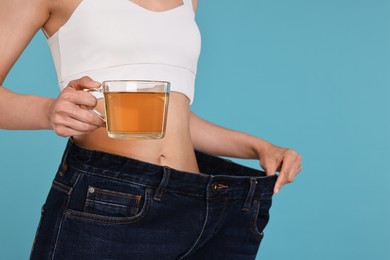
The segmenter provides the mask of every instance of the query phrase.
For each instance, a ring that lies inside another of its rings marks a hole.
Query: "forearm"
[[[50,129],[48,114],[49,109],[54,99],[30,95],[17,94],[10,91],[1,86],[0,87],[0,129],[26,130],[41,129]]]
[[[191,113],[190,124],[191,137],[195,148],[197,150],[216,155],[236,158],[253,159],[259,159],[259,150],[266,150],[270,143],[254,136],[241,132],[228,129],[211,123]]]

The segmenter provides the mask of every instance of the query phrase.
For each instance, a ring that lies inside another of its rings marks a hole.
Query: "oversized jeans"
[[[255,259],[263,234],[263,230],[268,222],[274,186],[277,176],[265,176],[264,172],[249,168],[218,157],[195,152],[201,174],[185,172],[129,158],[83,148],[69,139],[62,161],[42,210],[42,214],[33,246],[30,259],[98,260],[103,259],[137,260],[212,259],[229,259],[236,260]]]

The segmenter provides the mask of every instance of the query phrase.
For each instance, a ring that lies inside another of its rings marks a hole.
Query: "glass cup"
[[[108,80],[102,82],[102,87],[93,89],[87,89],[88,92],[100,92],[104,94],[105,116],[93,108],[91,111],[98,115],[102,120],[106,122],[106,127],[109,137],[123,139],[159,139],[165,136],[169,98],[170,88],[170,83],[165,81],[135,80]]]

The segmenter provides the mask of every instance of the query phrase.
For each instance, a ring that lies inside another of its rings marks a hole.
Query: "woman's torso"
[[[193,172],[199,172],[195,157],[190,132],[190,102],[186,95],[178,92],[171,92],[168,111],[166,134],[163,139],[155,140],[133,140],[113,139],[108,137],[105,129],[101,128],[82,136],[75,136],[74,140],[81,145],[90,149],[98,150],[133,158],[152,163],[168,166],[175,169]],[[80,0],[57,0],[51,3],[51,15],[47,22],[43,28],[48,37],[52,36],[55,33],[68,21],[74,11],[80,3]],[[173,1],[155,1],[162,5],[143,6],[144,8],[153,10],[156,12],[173,9],[183,4],[181,0]],[[103,100],[99,99],[97,109],[103,112]],[[138,4],[139,1],[134,1],[129,4]]]

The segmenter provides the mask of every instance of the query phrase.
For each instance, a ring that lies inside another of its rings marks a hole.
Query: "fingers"
[[[290,183],[294,181],[296,175],[301,171],[302,167],[302,156],[295,151],[288,149],[283,155],[281,161],[281,170],[274,188],[274,193],[276,194],[279,192],[283,185]]]
[[[68,87],[64,89],[59,98],[60,100],[81,106],[89,107],[92,108],[96,106],[97,104],[97,100],[92,94],[82,91],[78,91],[70,87]]]
[[[97,117],[96,115],[86,108],[71,104],[70,107],[63,111],[59,110],[58,112],[63,114],[63,119],[62,123],[69,124],[68,127],[72,123],[77,123],[77,121],[84,124],[93,126],[100,127],[104,125],[102,120]],[[89,131],[83,125],[77,124],[72,128],[77,129],[83,131]]]
[[[101,84],[99,82],[92,80],[90,77],[86,76],[82,77],[82,78],[75,80],[69,82],[68,87],[70,87],[77,90],[82,90],[86,88],[96,88],[100,87]]]
[[[89,132],[98,128],[99,127],[94,127],[90,125],[83,124],[82,122],[70,122],[68,126],[64,124],[59,125],[55,130],[55,131],[57,135],[65,137],[70,136],[74,136],[83,135]]]
[[[53,129],[59,136],[69,136],[85,134],[105,125],[106,124],[88,109],[93,108],[97,106],[97,99],[90,93],[81,90],[86,88],[99,87],[100,83],[94,81],[88,77],[84,77],[77,80],[71,81],[67,87],[63,90],[50,111],[50,121]]]
[[[269,163],[264,166],[263,167],[267,176],[270,176],[275,175],[275,174],[277,170],[277,166],[275,165],[278,165],[273,163]]]
[[[56,133],[61,136],[67,136],[80,135],[85,134],[98,128],[104,126],[104,123],[91,112],[90,111],[73,104],[67,104],[63,105],[60,105],[55,112],[52,120],[53,128]]]

